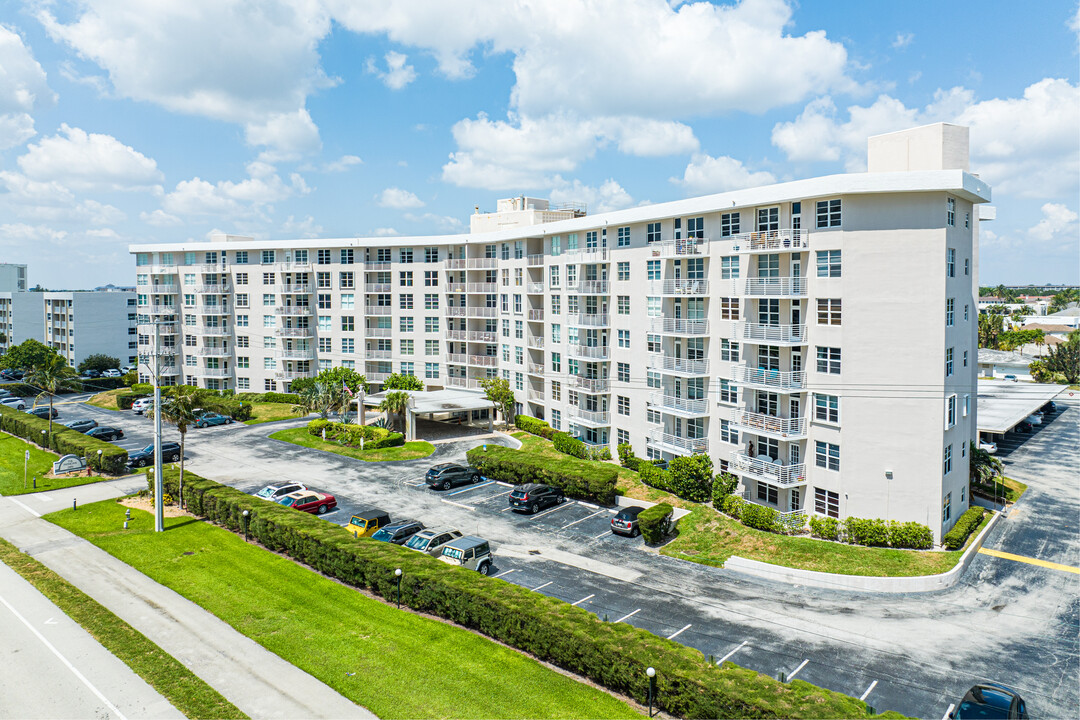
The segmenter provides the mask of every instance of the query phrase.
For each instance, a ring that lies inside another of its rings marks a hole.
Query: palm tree
[[[56,394],[65,390],[80,390],[76,374],[64,357],[57,354],[51,354],[40,363],[33,366],[28,376],[23,381],[40,389],[37,399],[47,395],[49,403],[49,420],[48,435],[51,440],[52,430],[53,400]]]
[[[294,412],[301,415],[306,415],[313,412],[318,412],[323,420],[327,420],[329,412],[332,410],[333,398],[326,383],[317,382],[310,386],[304,388],[299,395],[299,403],[292,408]]]
[[[189,386],[178,386],[161,404],[161,419],[177,428],[180,434],[180,457],[179,498],[180,507],[184,507],[183,494],[183,484],[185,468],[184,448],[188,427],[198,420],[201,410],[197,405],[201,402],[196,388]],[[153,408],[146,413],[149,417],[153,417]]]
[[[402,419],[403,432],[407,430],[407,417],[406,413],[409,405],[410,396],[408,392],[402,391],[393,391],[387,393],[378,407],[379,410],[387,413],[388,419],[393,416],[400,416]]]

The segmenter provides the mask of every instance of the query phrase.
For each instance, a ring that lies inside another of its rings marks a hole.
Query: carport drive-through
[[[413,441],[418,439],[416,435],[417,419],[426,415],[430,420],[437,416],[448,415],[452,418],[460,417],[462,413],[469,415],[477,411],[487,411],[488,431],[493,432],[493,423],[495,404],[482,393],[467,390],[446,389],[431,391],[389,391],[368,396],[361,393],[354,401],[363,408],[378,407],[385,398],[388,392],[404,392],[409,395],[409,403],[406,412],[406,441]],[[360,421],[363,425],[364,420],[362,416]]]

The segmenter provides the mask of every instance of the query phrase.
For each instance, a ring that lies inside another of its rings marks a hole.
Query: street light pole
[[[397,596],[396,600],[397,608],[400,609],[400,594],[401,582],[402,570],[399,568],[395,570],[395,578],[396,582]]]
[[[652,667],[648,667],[646,673],[649,679],[648,700],[648,715],[651,719],[653,715],[653,705],[655,696],[656,682],[655,676],[657,671]]]
[[[164,532],[164,521],[162,463],[162,454],[161,450],[162,438],[161,401],[161,385],[160,381],[161,367],[160,326],[165,325],[175,325],[175,318],[171,321],[160,321],[138,322],[142,325],[150,325],[154,327],[153,362],[154,401],[153,407],[154,423],[154,498],[155,532]]]

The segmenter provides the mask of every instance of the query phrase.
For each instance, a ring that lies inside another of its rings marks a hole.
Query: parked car
[[[306,490],[301,490],[289,494],[276,500],[280,504],[298,510],[311,513],[324,514],[337,508],[336,499],[333,495]]]
[[[194,425],[197,428],[204,428],[210,426],[233,424],[233,420],[231,417],[214,412],[206,412],[199,416]]]
[[[1020,422],[1015,426],[1014,430],[1019,433],[1031,433],[1033,428],[1032,424],[1026,420]]]
[[[26,411],[28,413],[44,419],[49,419],[51,414],[51,419],[56,419],[59,415],[58,411],[54,408],[49,408],[47,405],[42,407],[32,408]]]
[[[136,414],[143,414],[145,411],[153,406],[153,398],[150,397],[136,399],[132,404],[131,409]]]
[[[0,398],[7,398],[15,396],[11,393],[11,391],[1,388],[0,389]]]
[[[644,508],[636,506],[622,508],[611,520],[611,529],[613,533],[635,537],[641,534],[637,518]]]
[[[529,483],[518,486],[509,495],[509,506],[515,510],[526,510],[533,514],[544,508],[565,502],[565,495],[562,491],[543,484]]]
[[[978,718],[994,719],[1025,720],[1028,716],[1025,703],[1021,696],[1013,690],[999,683],[985,682],[973,686],[963,697],[954,712],[948,715],[956,720],[964,720]]]
[[[1051,414],[1055,413],[1058,409],[1057,404],[1053,400],[1050,400],[1041,408],[1040,412],[1047,414]]]
[[[154,444],[149,444],[141,450],[129,454],[128,466],[137,468],[149,466],[154,463]],[[172,462],[178,462],[181,456],[179,443],[173,442],[162,442],[162,455],[163,461]]]
[[[307,489],[305,485],[293,482],[295,483],[289,483],[274,485],[269,485],[256,493],[257,497],[274,501],[291,493]]]
[[[1016,375],[1010,374],[1006,374],[1008,375],[1004,375],[1003,379],[1007,381],[1018,382],[1018,379]]]
[[[356,514],[352,516],[349,523],[345,528],[356,537],[369,537],[386,525],[390,524],[390,516],[384,511],[374,509],[370,509]]]
[[[428,470],[425,476],[425,481],[430,487],[448,490],[454,486],[469,483],[478,483],[481,479],[479,472],[474,468],[454,463],[443,463],[434,466]]]
[[[93,379],[100,378],[102,375],[101,371],[94,369],[88,369],[82,373],[82,378]]]
[[[90,418],[80,418],[61,423],[61,425],[77,432],[84,433],[98,426],[97,421]]]
[[[1039,413],[1034,413],[1030,415],[1024,419],[1033,425],[1038,425],[1042,424],[1043,416]]]
[[[980,439],[978,444],[978,448],[990,454],[996,454],[997,450],[997,445],[992,441]]]
[[[26,403],[23,398],[11,396],[11,397],[0,398],[0,403],[8,407],[18,410],[26,410]]]
[[[16,380],[21,379],[21,376],[16,374],[18,372],[13,369],[4,369],[0,371],[0,379],[8,381],[12,381]]]
[[[137,366],[128,364],[121,368],[122,373],[126,373],[138,370],[137,369]]]
[[[475,536],[464,536],[446,543],[439,558],[442,562],[470,569],[474,569],[485,575],[490,574],[493,558],[488,541]]]
[[[433,557],[439,557],[444,546],[451,541],[464,536],[458,529],[447,528],[423,529],[408,538],[404,545],[407,548],[426,553]]]
[[[104,370],[100,377],[118,378],[122,376],[121,370],[114,368]]]
[[[398,545],[402,545],[412,536],[424,529],[423,523],[415,520],[407,520],[405,521],[396,521],[385,526],[376,531],[371,537],[375,540],[389,542]]]
[[[100,426],[88,430],[85,434],[89,437],[93,437],[107,441],[113,441],[124,438],[124,434],[121,429],[107,426]]]

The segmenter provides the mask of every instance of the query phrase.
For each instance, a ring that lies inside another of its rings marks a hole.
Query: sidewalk
[[[331,688],[252,641],[210,613],[75,535],[35,516],[68,507],[76,497],[80,505],[120,496],[145,486],[145,479],[139,477],[16,497],[0,497],[0,535],[72,583],[155,642],[252,718],[376,718],[374,714],[346,699]]]

